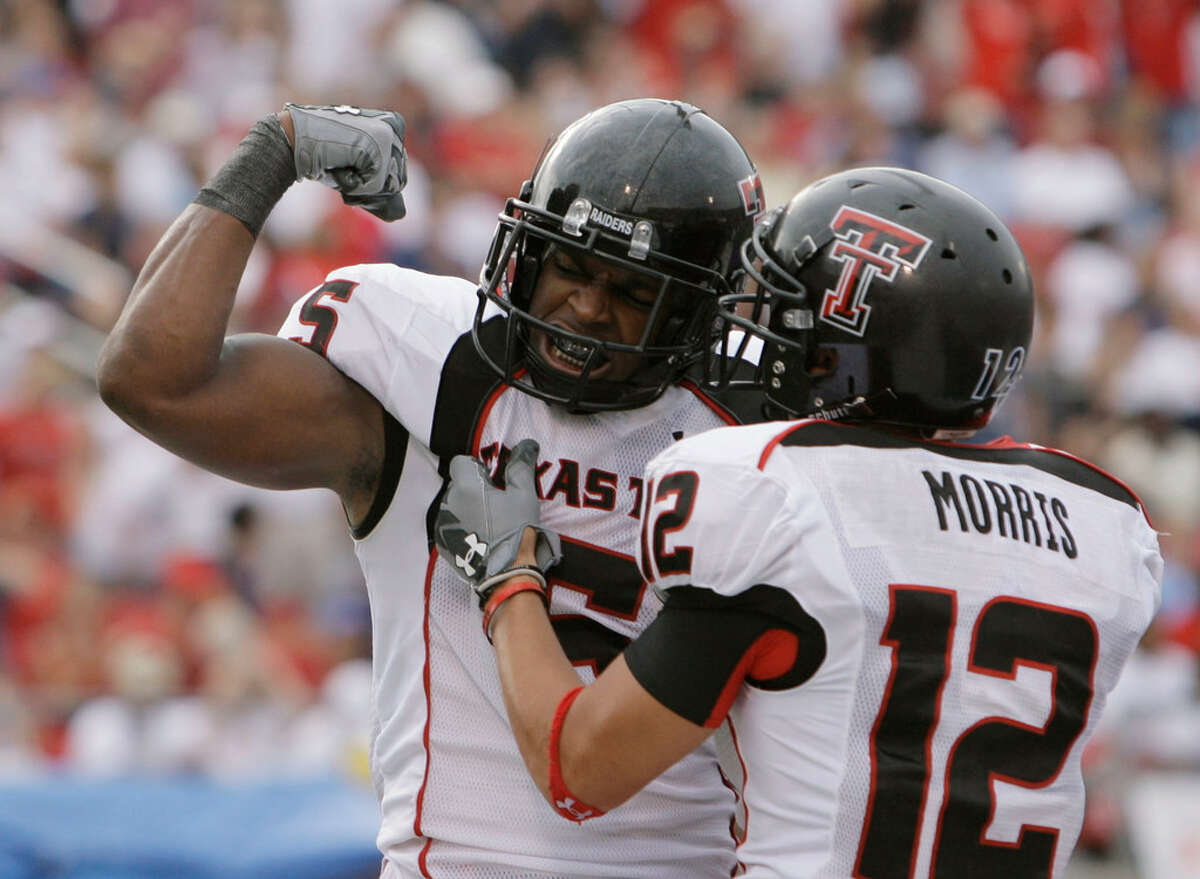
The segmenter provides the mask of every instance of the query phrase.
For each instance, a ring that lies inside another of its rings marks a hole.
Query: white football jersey
[[[933,879],[1061,877],[1079,833],[1084,804],[1080,754],[1125,663],[1157,610],[1162,567],[1156,536],[1133,493],[1108,475],[1062,452],[1005,441],[983,446],[922,443],[864,428],[818,421],[722,428],[669,447],[647,469],[647,512],[641,564],[659,593],[739,595],[757,586],[772,588],[818,622],[826,653],[810,679],[788,688],[743,684],[729,712],[743,769],[738,858],[750,876],[784,879]],[[662,702],[683,678],[678,652],[670,674],[655,678]],[[673,615],[670,598],[660,625]]]
[[[509,727],[491,647],[484,636],[476,597],[435,553],[430,527],[450,457],[474,454],[495,471],[518,441],[531,436],[541,444],[538,474],[545,525],[563,536],[564,559],[550,578],[550,611],[563,646],[577,666],[604,665],[647,625],[662,605],[635,565],[644,468],[651,458],[677,439],[732,422],[732,416],[689,384],[672,388],[650,406],[622,412],[573,415],[505,385],[482,363],[469,333],[477,302],[473,283],[378,264],[336,270],[323,286],[298,302],[278,334],[314,348],[370,392],[390,414],[384,484],[372,510],[353,537],[369,591],[373,628],[375,726],[370,763],[382,810],[379,846],[402,876],[514,879],[518,877],[728,877],[735,864],[731,828],[735,797],[718,770],[715,746],[705,746],[674,767],[619,810],[581,825],[565,821],[545,802],[528,774]],[[494,314],[482,329],[485,341],[502,336],[506,321]]]

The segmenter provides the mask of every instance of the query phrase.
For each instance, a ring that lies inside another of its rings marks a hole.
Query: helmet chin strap
[[[922,435],[927,439],[942,441],[962,440],[968,439],[977,433],[977,429],[973,428],[967,429],[946,429],[940,428],[927,431],[922,431]]]
[[[819,397],[814,397],[813,402],[816,408],[805,417],[836,421],[871,420],[877,416],[876,407],[879,402],[895,400],[895,395],[889,387],[870,396],[856,395],[844,398],[831,404],[824,401]]]
[[[836,404],[814,412],[806,417],[837,421],[853,422],[862,421],[868,425],[885,431],[918,437],[923,440],[950,441],[968,439],[977,432],[976,428],[949,429],[893,422],[879,418],[876,410],[881,402],[895,403],[896,396],[890,388],[868,397],[857,396],[841,401]]]
[[[856,395],[829,403],[818,397],[813,398],[813,408],[803,413],[796,412],[770,399],[764,404],[764,412],[773,418],[793,419],[808,418],[835,421],[872,421],[877,417],[876,408],[879,403],[886,401],[891,402],[897,398],[890,387],[870,396]]]
[[[821,407],[812,411],[807,417],[835,421],[851,420],[857,418],[871,419],[875,414],[867,398],[861,395],[857,395],[852,397],[846,398],[831,405],[821,402]],[[814,403],[821,399],[816,398]]]

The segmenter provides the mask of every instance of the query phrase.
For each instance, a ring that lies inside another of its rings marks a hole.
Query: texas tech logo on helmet
[[[755,173],[737,182],[746,214],[753,217],[757,220],[765,210],[765,201],[761,179],[759,174]]]
[[[820,319],[860,337],[865,333],[871,309],[867,301],[870,285],[877,279],[892,283],[901,267],[911,270],[917,269],[931,243],[930,239],[912,230],[857,208],[843,205],[830,223],[836,239],[828,254],[830,258],[843,264],[835,290],[825,290]]]

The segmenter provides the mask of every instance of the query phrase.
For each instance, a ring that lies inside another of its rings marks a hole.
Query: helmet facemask
[[[573,411],[602,411],[637,407],[653,401],[682,376],[713,344],[716,299],[731,289],[721,273],[655,251],[648,239],[644,249],[632,245],[630,240],[590,226],[572,234],[569,217],[555,215],[523,201],[510,200],[499,222],[487,263],[482,270],[473,332],[480,355],[507,383],[527,393]],[[647,281],[654,296],[646,301],[646,321],[640,337],[634,342],[611,341],[573,332],[547,322],[530,310],[543,268],[556,252],[591,258]],[[504,342],[500,352],[489,351],[481,344],[479,334],[489,302],[508,317]],[[550,365],[532,342],[537,332],[581,362],[576,376]],[[630,376],[612,381],[592,374],[614,357],[636,357],[640,361]]]
[[[778,208],[759,223],[740,249],[742,268],[737,279],[737,291],[718,299],[719,341],[713,356],[708,359],[708,383],[718,388],[749,388],[764,391],[765,410],[770,417],[789,418],[807,416],[814,408],[812,391],[824,368],[819,362],[814,327],[814,314],[807,288],[772,255],[766,246],[782,214],[782,209]],[[757,369],[752,379],[735,378],[737,366],[748,359],[757,359]],[[753,355],[751,349],[760,343],[762,347]]]
[[[607,105],[575,121],[549,145],[519,197],[506,202],[481,279],[472,339],[484,362],[507,383],[542,400],[579,412],[625,409],[649,404],[679,380],[713,346],[716,298],[729,292],[738,244],[748,236],[762,205],[761,181],[738,140],[700,109],[683,102],[644,98]],[[503,334],[491,319],[498,309],[506,321]],[[574,298],[607,295],[603,302]]]

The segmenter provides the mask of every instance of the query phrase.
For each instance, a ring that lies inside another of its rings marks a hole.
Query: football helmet
[[[700,109],[678,101],[639,99],[607,105],[575,121],[550,144],[518,197],[507,200],[480,277],[479,298],[472,334],[476,349],[495,374],[527,393],[577,412],[622,409],[645,405],[658,397],[714,345],[717,296],[732,292],[731,277],[737,268],[737,251],[765,206],[758,174],[742,146],[729,132]],[[545,261],[559,248],[633,274],[657,294],[643,305],[649,315],[638,342],[627,344],[567,331],[532,314],[529,308]],[[555,368],[528,342],[532,330],[545,332],[550,343],[582,364],[577,375]],[[616,382],[592,374],[615,353],[638,357],[632,376]],[[485,331],[487,304],[495,304],[507,318],[504,332]]]
[[[1026,260],[1009,230],[990,210],[966,193],[936,178],[901,168],[874,167],[850,170],[818,180],[762,219],[740,251],[745,272],[739,291],[720,298],[720,323],[743,330],[741,349],[754,336],[763,341],[754,383],[764,391],[771,415],[882,422],[918,429],[927,436],[946,438],[968,435],[983,426],[1022,372],[1033,329],[1033,288]],[[733,384],[726,375],[717,384]]]

